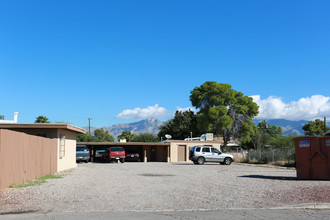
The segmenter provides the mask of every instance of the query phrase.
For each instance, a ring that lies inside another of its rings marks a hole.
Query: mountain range
[[[142,133],[150,133],[156,135],[158,134],[159,130],[159,126],[163,123],[157,119],[153,118],[150,118],[136,122],[130,123],[121,123],[106,127],[91,127],[91,131],[93,134],[94,130],[103,128],[105,131],[109,131],[109,135],[110,133],[115,139],[119,135],[120,135],[122,131],[127,130],[131,131],[133,133],[138,135]],[[89,127],[82,127],[87,131],[88,131]]]
[[[304,133],[303,129],[301,128],[309,121],[304,120],[294,121],[283,119],[254,119],[253,122],[257,125],[259,122],[264,121],[266,120],[267,124],[274,125],[282,127],[282,131],[283,135],[291,135],[289,134],[296,135],[303,135]]]
[[[109,134],[116,138],[122,131],[127,130],[131,131],[133,133],[138,135],[142,133],[149,133],[157,135],[159,131],[159,126],[164,123],[154,118],[149,118],[147,119],[136,122],[130,123],[121,123],[106,127],[91,127],[91,132],[95,132],[93,130],[102,128],[106,131],[109,131]],[[291,135],[289,134],[298,135],[303,135],[304,133],[302,127],[309,121],[303,120],[298,121],[294,121],[283,119],[253,119],[254,123],[257,124],[262,121],[266,120],[267,124],[274,125],[282,127],[283,135]],[[88,131],[88,127],[83,127],[84,129]],[[329,122],[328,125],[329,127]]]

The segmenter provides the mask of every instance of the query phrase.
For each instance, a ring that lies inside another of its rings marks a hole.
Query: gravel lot
[[[60,212],[109,211],[166,210],[194,210],[198,209],[215,210],[230,208],[261,208],[288,206],[297,204],[310,203],[330,202],[330,181],[295,181],[296,171],[293,169],[286,169],[248,165],[234,164],[227,166],[216,164],[195,165],[191,163],[135,163],[113,164],[93,163],[83,164],[78,164],[78,168],[72,171],[63,173],[64,177],[60,179],[53,179],[42,185],[15,189],[11,189],[0,197],[0,213],[23,211],[53,212]]]

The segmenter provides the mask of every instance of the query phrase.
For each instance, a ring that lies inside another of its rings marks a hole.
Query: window
[[[200,152],[200,147],[196,147],[196,152]]]
[[[60,137],[59,150],[59,158],[62,159],[65,155],[65,135],[61,134],[60,133]]]
[[[206,147],[203,147],[202,152],[210,152],[210,148]]]
[[[214,148],[211,148],[212,152],[213,153],[217,153],[217,154],[221,153],[218,149]]]
[[[109,149],[111,150],[109,151],[114,152],[123,152],[124,150],[124,149],[120,147],[120,148],[113,147]]]
[[[310,147],[310,141],[309,140],[305,140],[303,141],[299,141],[299,147]]]
[[[326,146],[329,147],[330,147],[330,139],[327,139],[326,142]]]

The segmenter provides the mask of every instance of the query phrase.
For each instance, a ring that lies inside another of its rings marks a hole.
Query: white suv
[[[204,164],[204,162],[218,162],[221,164],[229,165],[234,161],[234,157],[232,155],[223,153],[219,150],[211,146],[195,146],[190,150],[189,155],[189,160],[193,161],[196,164]]]

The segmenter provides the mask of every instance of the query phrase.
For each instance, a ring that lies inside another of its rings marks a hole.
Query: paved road
[[[42,220],[46,219],[61,220],[83,220],[96,219],[100,220],[107,219],[116,219],[120,220],[125,219],[163,220],[178,219],[235,219],[239,220],[254,219],[297,219],[301,220],[305,219],[312,220],[328,220],[330,215],[330,209],[326,210],[292,209],[286,209],[282,210],[276,209],[238,209],[234,210],[225,210],[203,211],[180,211],[158,212],[82,212],[48,213],[42,214],[40,213],[32,214],[0,215],[0,219],[13,220]]]

